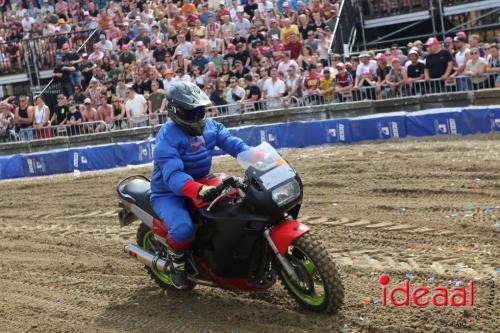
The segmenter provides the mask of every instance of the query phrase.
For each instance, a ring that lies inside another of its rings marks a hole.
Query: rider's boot
[[[185,266],[186,260],[185,250],[173,249],[169,248],[167,252],[171,262],[170,269],[171,267],[171,279],[174,285],[178,289],[187,289],[189,285],[188,282],[186,270]]]

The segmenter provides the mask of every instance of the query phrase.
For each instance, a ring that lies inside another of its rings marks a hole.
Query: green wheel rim
[[[308,292],[301,290],[292,280],[285,271],[282,271],[282,275],[286,283],[295,295],[301,299],[301,300],[310,305],[317,306],[321,305],[325,301],[326,297],[325,291],[326,289],[325,284],[318,271],[313,261],[309,259],[305,253],[297,247],[292,248],[298,250],[303,254],[304,258],[294,261],[295,264],[299,263],[302,265],[303,271],[307,272],[309,278],[313,283],[312,289]],[[290,250],[287,256],[291,256]]]
[[[150,268],[153,273],[163,282],[167,284],[173,285],[170,275],[170,274],[159,271],[153,268]],[[153,250],[152,246],[151,241],[154,236],[153,232],[149,231],[144,237],[143,242],[144,248],[148,250]]]

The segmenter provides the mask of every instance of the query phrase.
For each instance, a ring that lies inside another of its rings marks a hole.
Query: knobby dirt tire
[[[144,264],[144,267],[152,279],[161,289],[166,290],[184,291],[188,290],[192,290],[196,284],[190,281],[187,289],[179,290],[174,286],[170,284],[166,283],[158,277],[154,270],[150,267]],[[151,230],[143,223],[141,223],[137,231],[136,238],[137,244],[144,248],[144,241],[146,236]]]
[[[315,312],[334,314],[340,309],[343,304],[344,298],[344,289],[342,283],[341,278],[333,259],[328,253],[325,247],[318,237],[313,234],[309,231],[293,241],[291,245],[296,246],[309,257],[316,267],[319,274],[324,284],[325,300],[319,305],[312,305],[307,303],[298,296],[291,288],[288,283],[283,277],[284,272],[280,270],[281,283],[286,288],[289,293],[301,307],[307,310]]]

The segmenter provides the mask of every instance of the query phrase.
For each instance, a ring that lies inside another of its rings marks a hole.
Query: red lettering
[[[422,302],[420,302],[420,298],[424,297],[425,295],[429,293],[429,289],[425,287],[418,287],[413,290],[411,295],[412,299],[412,302],[416,305],[421,307],[429,304],[429,300],[426,300]]]
[[[432,297],[432,304],[436,306],[444,306],[448,305],[448,292],[446,288],[438,286],[439,287],[434,288],[434,291],[441,291],[441,293],[435,293]],[[442,301],[440,302],[438,301],[438,297],[442,297]]]
[[[386,305],[386,297],[387,291],[385,287],[382,287],[382,305]]]
[[[402,287],[396,287],[392,289],[391,290],[389,296],[390,300],[394,305],[398,306],[409,305],[409,288],[410,282],[407,280],[404,281],[404,286]],[[404,294],[405,298],[401,301],[397,301],[394,297],[394,295],[396,291],[402,291]]]
[[[466,291],[464,287],[455,287],[453,288],[454,292],[450,295],[450,302],[451,306],[464,306],[466,303]],[[455,300],[456,297],[460,298],[460,300],[461,301],[457,302]]]

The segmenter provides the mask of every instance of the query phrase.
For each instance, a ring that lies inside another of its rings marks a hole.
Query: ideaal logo
[[[379,282],[382,286],[382,305],[387,305],[387,297],[394,306],[407,306],[411,303],[421,307],[426,306],[430,303],[435,306],[470,306],[474,305],[474,281],[470,280],[467,287],[456,286],[450,291],[446,288],[442,286],[437,286],[431,289],[428,287],[421,286],[411,289],[411,285],[409,280],[404,280],[403,286],[397,286],[391,289],[384,287],[389,284],[391,278],[387,275],[381,275],[379,278]],[[394,297],[399,294],[404,296],[403,300],[398,300]]]

